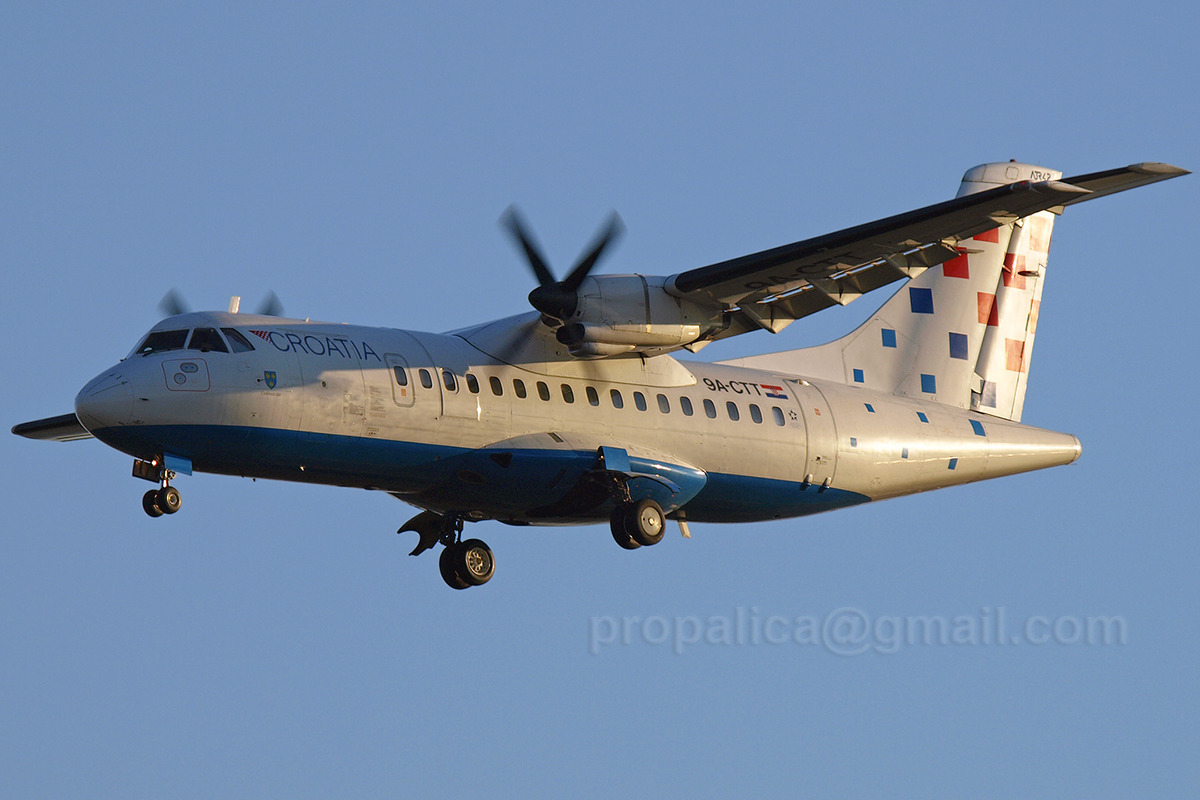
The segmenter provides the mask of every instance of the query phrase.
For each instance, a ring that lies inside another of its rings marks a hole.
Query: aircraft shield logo
[[[264,380],[268,389],[274,389],[277,384],[277,375],[275,371],[264,371]]]

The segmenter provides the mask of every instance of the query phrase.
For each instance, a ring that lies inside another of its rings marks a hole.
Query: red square
[[[1051,221],[1039,216],[1033,216],[1027,219],[1027,227],[1029,239],[1029,249],[1039,253],[1047,253],[1049,248],[1052,225]]]
[[[945,277],[969,279],[968,255],[960,250],[960,255],[948,261],[943,263],[943,271]]]
[[[989,326],[998,326],[998,311],[995,301],[995,295],[990,293],[977,292],[978,310],[978,319],[980,323],[985,323]]]
[[[1019,289],[1026,289],[1026,276],[1020,274],[1025,268],[1025,257],[1022,255],[1017,255],[1010,253],[1005,255],[1004,264],[1004,268],[1002,271],[1002,278],[1004,286]]]
[[[975,240],[983,242],[999,243],[999,228],[994,228],[990,230],[980,233],[973,237]]]
[[[1021,340],[1005,339],[1006,351],[1006,369],[1010,371],[1023,372],[1025,367],[1024,363],[1023,354],[1025,342]]]

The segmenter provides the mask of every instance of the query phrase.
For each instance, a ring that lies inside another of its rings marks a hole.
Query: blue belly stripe
[[[409,496],[445,497],[449,490],[463,499],[462,509],[477,508],[501,518],[520,518],[514,511],[555,503],[578,476],[596,466],[596,453],[555,450],[522,450],[514,466],[522,476],[517,491],[509,484],[494,497],[487,487],[492,463],[476,449],[341,435],[308,435],[291,431],[257,427],[208,425],[202,426],[172,425],[96,429],[92,434],[104,443],[138,458],[151,459],[165,452],[191,459],[193,471],[383,490]],[[831,487],[822,492],[795,482],[768,478],[709,472],[706,484],[685,507],[689,522],[746,522],[801,516],[869,502],[867,496]],[[485,479],[478,486],[462,479],[465,469]],[[593,513],[577,519],[582,523],[603,518]]]

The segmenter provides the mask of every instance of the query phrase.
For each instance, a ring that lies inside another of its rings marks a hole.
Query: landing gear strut
[[[421,539],[410,555],[418,555],[439,542],[444,546],[439,558],[439,570],[444,581],[452,588],[461,590],[473,586],[483,585],[491,579],[495,569],[494,555],[488,546],[479,539],[462,540],[463,519],[455,515],[443,515],[428,511],[424,511],[403,525],[398,533],[411,530],[419,533]]]

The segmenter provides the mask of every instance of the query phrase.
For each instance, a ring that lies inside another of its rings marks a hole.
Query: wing
[[[711,338],[721,338],[763,328],[776,333],[792,321],[835,304],[845,305],[863,294],[897,280],[910,277],[959,255],[957,244],[976,235],[1040,211],[1060,212],[1066,205],[1188,173],[1166,164],[1148,163],[1060,180],[1011,183],[833,233],[673,275],[666,285],[671,294],[734,310],[729,327]]]
[[[92,438],[92,436],[77,419],[74,413],[18,424],[11,429],[13,433],[28,438],[41,440],[60,441],[69,441]]]

